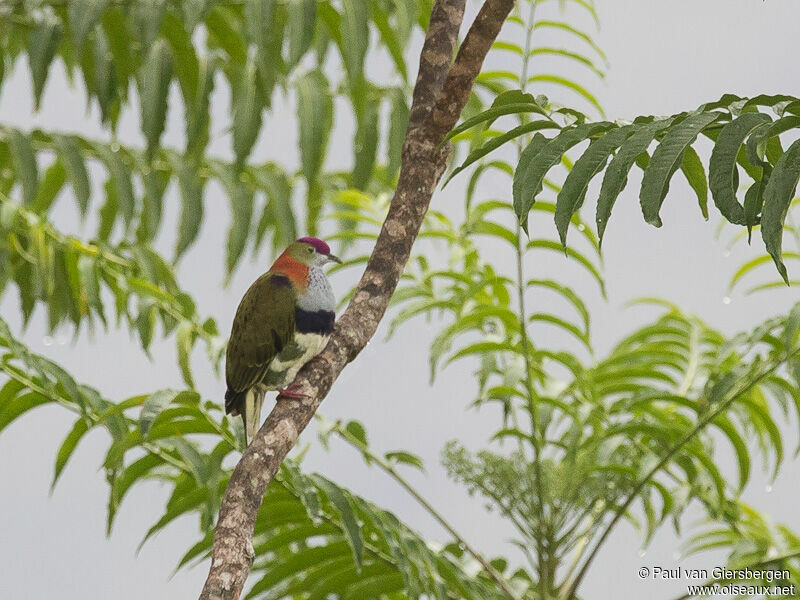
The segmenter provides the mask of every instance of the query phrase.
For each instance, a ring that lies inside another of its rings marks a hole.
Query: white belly
[[[330,337],[312,333],[296,333],[292,343],[288,344],[281,353],[276,356],[270,364],[269,371],[263,382],[267,390],[275,390],[288,386],[294,379],[301,368],[310,360],[324,349]]]

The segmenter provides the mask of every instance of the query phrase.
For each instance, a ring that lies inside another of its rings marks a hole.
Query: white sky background
[[[55,455],[72,417],[54,406],[31,413],[0,434],[0,579],[7,586],[0,596],[20,599],[59,598],[170,599],[195,597],[206,575],[206,564],[168,579],[180,555],[198,538],[196,521],[182,518],[135,553],[136,546],[163,509],[167,491],[152,483],[133,490],[122,504],[111,539],[104,537],[107,488],[100,466],[107,442],[101,431],[84,438],[52,496],[48,495]],[[800,96],[800,71],[796,41],[800,18],[800,4],[795,0],[598,0],[602,28],[596,39],[612,63],[605,83],[590,84],[611,119],[647,113],[667,114],[695,107],[725,94],[785,93]],[[453,366],[428,386],[427,347],[431,328],[418,321],[405,327],[387,344],[380,335],[342,375],[321,411],[328,417],[357,418],[364,423],[376,450],[407,448],[424,457],[429,474],[409,476],[433,505],[441,508],[466,538],[489,555],[514,552],[506,542],[512,531],[445,477],[437,458],[444,441],[458,437],[471,447],[481,447],[497,421],[494,413],[465,412],[475,390],[469,364]],[[689,188],[677,174],[662,212],[665,225],[659,231],[643,223],[637,201],[638,176],[634,174],[626,192],[618,200],[604,246],[608,302],[603,303],[589,280],[571,281],[592,304],[594,343],[600,354],[653,311],[642,308],[622,310],[625,301],[638,296],[660,296],[696,313],[729,334],[789,307],[798,292],[794,289],[746,297],[738,290],[728,305],[722,303],[734,268],[762,249],[760,241],[725,258],[723,243],[714,240],[715,222],[703,222]],[[45,345],[45,318],[38,312],[22,338],[31,348],[61,363],[79,379],[115,399],[180,383],[172,340],[154,345],[152,364],[125,331],[98,332],[91,341],[84,333],[77,344]],[[268,266],[265,254],[258,263],[245,262],[227,289],[222,288],[227,207],[218,188],[207,194],[205,224],[200,240],[181,263],[179,279],[197,301],[200,315],[213,315],[227,331],[238,300],[251,281]],[[678,543],[670,530],[663,530],[641,558],[639,534],[626,524],[612,537],[584,583],[593,600],[648,596],[669,599],[682,592],[681,586],[639,581],[635,573],[641,565],[673,566]],[[91,138],[102,134],[96,109],[86,116],[83,92],[69,89],[59,67],[51,74],[41,114],[34,116],[27,67],[22,61],[0,94],[0,123],[78,132]],[[433,520],[388,478],[365,468],[358,454],[337,443],[329,453],[320,450],[312,428],[301,439],[313,445],[305,464],[392,510],[426,536],[445,539]],[[766,479],[756,472],[745,498],[756,507],[800,532],[797,510],[800,465],[789,460],[770,494]],[[291,104],[277,102],[256,148],[256,159],[296,155],[294,114]],[[434,206],[457,215],[463,201],[463,178],[435,195]],[[346,126],[334,136],[329,153],[333,164],[346,164],[351,154],[351,128]],[[224,382],[201,372],[197,384],[205,397],[222,399]],[[1,314],[19,331],[18,304],[13,291],[0,302]],[[69,201],[63,198],[54,218],[62,230],[78,227]],[[181,145],[182,114],[171,111],[165,144]],[[136,111],[122,119],[121,138],[139,141]],[[160,248],[171,249],[175,203],[166,216]],[[216,92],[213,108],[220,124],[227,113],[227,94]],[[684,567],[716,566],[720,557],[684,559]],[[353,277],[340,277],[333,282],[341,295]],[[228,154],[228,138],[216,139],[214,150]],[[508,197],[507,183],[499,179],[494,193]],[[797,435],[792,431],[785,446],[790,457]],[[337,107],[337,119],[349,121],[346,106]],[[199,372],[206,364],[199,351],[194,368]],[[414,69],[418,45],[409,54]],[[540,266],[530,264],[529,277]]]

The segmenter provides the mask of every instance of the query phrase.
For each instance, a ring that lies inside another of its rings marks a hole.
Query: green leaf
[[[109,179],[105,182],[103,187],[106,199],[99,211],[99,222],[97,232],[97,236],[102,240],[107,242],[114,228],[119,212],[119,202],[112,181]]]
[[[592,142],[586,150],[576,162],[565,180],[556,202],[555,221],[562,244],[566,248],[566,238],[570,221],[583,203],[589,184],[593,177],[604,168],[609,157],[634,131],[633,125],[614,129]]]
[[[102,29],[109,44],[109,48],[117,77],[120,85],[117,91],[123,102],[127,99],[128,91],[128,82],[136,70],[135,59],[132,51],[135,41],[129,29],[129,16],[119,7],[113,6],[103,12],[102,19]]]
[[[208,13],[205,24],[209,37],[209,46],[221,48],[229,55],[230,59],[224,61],[233,67],[237,68],[247,62],[249,51],[247,41],[241,34],[240,22],[233,7],[228,7],[218,2]],[[213,0],[204,0],[211,4]]]
[[[348,422],[344,427],[344,430],[365,446],[369,445],[368,443],[367,434],[363,424],[358,421],[353,420]]]
[[[746,137],[769,120],[769,116],[761,113],[744,113],[723,127],[716,140],[709,162],[709,182],[713,200],[718,209],[729,222],[736,224],[745,224],[743,207],[736,198],[738,181],[737,164],[737,156]]]
[[[733,447],[737,458],[739,474],[739,491],[743,490],[749,479],[751,465],[750,456],[745,442],[731,421],[722,414],[714,419],[713,424],[721,430]]]
[[[140,77],[140,87],[139,91],[141,106],[142,129],[147,142],[147,158],[152,160],[164,130],[168,103],[168,94],[173,71],[172,55],[166,41],[159,38],[149,50]]]
[[[582,254],[571,247],[567,247],[566,252],[567,256],[573,259],[587,271],[597,283],[603,296],[605,297],[605,286],[601,274],[592,262]],[[532,249],[538,249],[556,251],[560,253],[564,253],[564,247],[559,243],[549,240],[534,239],[528,243],[527,248]]]
[[[186,250],[196,240],[203,218],[203,192],[204,182],[197,169],[189,163],[177,165],[178,180],[181,196],[181,212],[175,254],[175,260],[181,257]]]
[[[209,11],[213,5],[212,0],[186,0],[181,3],[184,15],[186,29],[190,32],[201,22],[206,18]]]
[[[636,130],[622,145],[619,150],[606,169],[599,196],[596,214],[596,220],[599,238],[601,242],[615,201],[627,183],[627,176],[637,157],[647,150],[657,133],[668,127],[673,122],[672,118],[641,125],[636,125]]]
[[[19,417],[30,410],[38,406],[51,402],[52,400],[40,394],[33,392],[27,392],[20,395],[2,399],[0,403],[0,432]]]
[[[777,120],[777,121],[765,123],[753,131],[747,141],[747,155],[750,161],[756,166],[763,161],[767,153],[769,144],[775,141],[774,138],[787,131],[800,127],[800,116],[791,115]]]
[[[107,193],[109,187],[111,188],[115,200],[127,229],[132,225],[135,212],[136,203],[131,176],[131,171],[123,159],[122,151],[101,143],[95,143],[94,146],[108,172],[110,186],[107,186]]]
[[[788,285],[788,276],[782,258],[782,240],[784,223],[800,177],[800,140],[796,140],[786,151],[777,162],[764,191],[764,202],[762,214],[761,231],[767,250],[772,257],[781,276]]]
[[[521,174],[523,170],[522,166],[530,164],[536,155],[545,147],[549,140],[540,133],[536,133],[529,144],[523,150],[520,154],[519,162],[514,172],[512,190],[512,196],[515,200],[514,209],[516,215],[523,228],[527,231],[527,217],[521,213],[521,205],[517,211],[516,198],[522,199],[524,180]],[[534,197],[542,190],[541,186],[532,192]]]
[[[139,417],[139,429],[143,438],[147,438],[154,421],[178,396],[179,392],[172,390],[167,389],[160,390],[150,395],[144,400]]]
[[[167,11],[164,15],[162,29],[162,35],[169,45],[172,53],[175,76],[180,86],[184,101],[187,106],[187,112],[191,114],[198,90],[200,62],[195,50],[190,33],[185,29],[184,25],[173,12]],[[211,63],[216,53],[211,53],[205,58]]]
[[[209,141],[209,125],[210,121],[209,100],[214,87],[214,78],[217,66],[217,60],[213,57],[201,59],[198,65],[198,80],[199,86],[191,104],[188,108],[188,113],[186,121],[186,154],[195,158],[201,156]]]
[[[584,331],[590,331],[590,314],[585,304],[578,294],[573,290],[553,280],[531,279],[526,283],[526,287],[541,287],[549,289],[558,294],[565,300],[573,306],[575,310],[581,318],[584,327]]]
[[[766,183],[763,180],[754,182],[750,187],[745,194],[744,207],[744,218],[748,233],[748,244],[751,241],[752,227],[759,223],[759,215],[762,209],[764,200],[763,195]]]
[[[162,20],[164,16],[166,4],[166,0],[138,0],[133,6],[137,34],[142,48],[149,48],[157,38],[161,29]]]
[[[242,169],[257,139],[261,126],[262,119],[263,99],[259,86],[256,59],[251,55],[248,59],[240,82],[237,86],[233,109],[233,146],[238,168]]]
[[[354,142],[355,160],[350,182],[352,188],[364,190],[369,182],[371,177],[376,157],[378,141],[379,112],[380,104],[379,98],[371,94],[365,105],[364,109],[358,119],[358,125]]]
[[[323,163],[332,125],[333,113],[333,106],[327,80],[321,71],[317,70],[308,73],[297,82],[298,106],[299,141],[303,174],[310,186],[315,182]]]
[[[527,219],[527,215],[543,185],[546,173],[560,161],[565,152],[572,147],[596,134],[604,131],[612,127],[611,123],[601,122],[581,125],[566,129],[548,141],[535,153],[529,152],[529,148],[535,144],[538,150],[538,142],[532,142],[520,156],[520,162],[514,174],[513,194],[514,210],[521,222]]]
[[[676,170],[680,167],[685,149],[693,143],[701,131],[719,118],[720,113],[696,113],[688,116],[670,129],[655,150],[651,159],[644,172],[640,193],[640,202],[645,221],[659,228],[662,224],[659,214],[660,209],[668,192],[670,179]]]
[[[75,423],[73,427],[64,440],[57,453],[53,479],[51,485],[51,490],[54,488],[63,470],[78,444],[89,429],[86,419],[80,418]]]
[[[153,338],[155,330],[157,315],[157,308],[153,303],[141,300],[138,304],[138,313],[134,322],[143,350],[149,355],[149,348]]]
[[[187,386],[191,389],[195,387],[191,370],[191,354],[194,344],[195,335],[193,326],[191,322],[185,321],[178,326],[176,333],[176,347],[178,355],[178,361],[183,379]]]
[[[689,145],[684,152],[681,164],[681,169],[685,176],[689,184],[695,192],[702,215],[707,220],[709,216],[708,211],[708,185],[704,167],[696,151]]]
[[[255,177],[260,188],[264,190],[268,198],[261,218],[257,226],[254,244],[254,255],[258,252],[265,234],[270,226],[273,230],[272,243],[273,249],[277,250],[286,246],[297,238],[295,219],[292,209],[292,187],[285,173],[279,168],[272,164],[268,164],[263,167],[253,171]]]
[[[288,12],[288,20],[287,24],[289,37],[287,64],[289,69],[293,68],[300,60],[310,47],[313,40],[316,27],[317,7],[317,0],[290,0],[287,6]]]
[[[379,32],[381,40],[388,51],[398,72],[405,83],[408,79],[408,75],[403,54],[403,45],[389,22],[388,14],[379,3],[369,3],[372,10],[372,20]],[[398,9],[401,5],[393,7]]]
[[[350,545],[357,568],[360,569],[362,565],[364,546],[360,528],[354,510],[353,504],[348,495],[340,487],[321,476],[317,476],[313,479],[327,495],[336,508],[340,515],[348,543]]]
[[[230,175],[227,190],[231,207],[231,222],[226,245],[226,266],[228,277],[232,274],[244,251],[250,231],[253,211],[254,195],[253,190],[234,174]]]
[[[33,208],[34,212],[41,214],[47,212],[63,187],[66,180],[66,171],[61,161],[57,159],[53,164],[48,167],[39,185],[37,196],[34,202]]]
[[[85,216],[88,209],[91,193],[91,187],[88,174],[77,139],[73,136],[57,135],[53,139],[60,160],[63,164],[78,204],[81,215]]]
[[[116,130],[120,109],[120,100],[117,95],[118,75],[107,37],[99,28],[96,32],[94,52],[94,75],[95,81],[94,92],[101,110],[101,116],[103,124],[110,124],[112,130]]]
[[[265,104],[269,107],[271,94],[281,68],[282,62],[281,54],[283,38],[283,31],[286,19],[286,10],[275,0],[248,0],[245,5],[245,17],[249,42],[256,45],[258,57],[257,66]]]
[[[269,38],[269,30],[270,24],[274,16],[274,12],[277,4],[277,0],[247,0],[244,4],[244,20],[246,27],[247,38],[250,43],[255,44],[261,52],[267,47]]]
[[[34,205],[37,196],[39,184],[37,163],[35,154],[29,138],[20,131],[12,129],[8,137],[8,143],[13,163],[17,178],[21,184],[22,190],[22,199],[24,204],[30,207]]]
[[[351,86],[362,78],[364,61],[369,45],[369,31],[368,27],[369,17],[368,3],[358,0],[342,0],[341,32],[342,38],[341,51],[344,64],[347,71]]]
[[[163,196],[171,178],[171,174],[153,168],[145,167],[140,175],[144,191],[142,198],[143,205],[140,218],[139,226],[136,233],[138,240],[151,242],[156,236],[161,225],[163,210]]]
[[[582,54],[561,48],[545,47],[538,47],[531,50],[530,55],[532,57],[540,55],[557,56],[579,64],[586,67],[599,77],[604,78],[605,74],[601,68],[596,65],[594,61]]]
[[[423,461],[417,456],[411,453],[404,451],[392,451],[385,454],[386,459],[391,462],[400,463],[408,465],[418,469],[423,472],[425,471]]]
[[[103,318],[103,308],[96,268],[97,268],[96,262],[86,255],[81,255],[78,259],[77,264],[82,290],[86,297],[88,305],[96,309],[98,314]]]
[[[62,34],[62,27],[59,21],[51,12],[45,11],[41,19],[30,33],[28,40],[29,47],[28,56],[33,83],[35,110],[39,109],[42,95],[51,63],[59,46]]]
[[[69,20],[70,29],[74,43],[78,53],[80,54],[85,40],[95,27],[107,5],[109,0],[71,0],[67,5],[67,13]]]

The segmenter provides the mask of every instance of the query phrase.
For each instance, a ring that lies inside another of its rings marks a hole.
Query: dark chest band
[[[333,331],[335,319],[335,313],[332,311],[307,311],[297,308],[295,311],[295,325],[297,333],[306,334],[310,333],[322,335],[330,335]]]

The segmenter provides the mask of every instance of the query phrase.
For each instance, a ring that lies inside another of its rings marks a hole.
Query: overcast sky
[[[71,422],[71,416],[56,406],[32,412],[0,435],[0,563],[5,597],[27,599],[55,597],[65,600],[96,598],[169,600],[196,596],[206,573],[206,565],[169,577],[180,555],[198,538],[195,520],[180,519],[135,554],[136,545],[163,509],[167,492],[153,483],[134,490],[123,503],[111,539],[104,535],[107,489],[100,466],[107,441],[100,431],[83,440],[52,496],[48,494],[55,454]],[[646,113],[667,114],[689,109],[725,94],[785,93],[800,96],[800,64],[797,60],[797,29],[800,23],[800,4],[795,0],[598,0],[602,29],[596,38],[612,64],[605,83],[590,84],[611,119]],[[444,441],[458,437],[471,447],[482,446],[495,423],[495,414],[465,411],[474,394],[470,365],[453,366],[428,386],[427,344],[431,328],[413,322],[385,344],[381,334],[344,373],[321,409],[327,417],[357,418],[365,424],[376,449],[408,448],[424,457],[429,474],[409,476],[434,506],[441,507],[460,531],[487,554],[514,552],[507,542],[512,531],[446,479],[437,459]],[[572,282],[592,304],[594,345],[602,352],[653,311],[622,308],[626,301],[642,295],[667,298],[728,333],[750,327],[765,317],[787,309],[798,294],[794,289],[747,297],[735,291],[726,304],[727,284],[736,266],[761,249],[738,248],[726,256],[723,243],[714,239],[716,220],[702,221],[689,188],[677,176],[662,212],[664,225],[659,231],[643,223],[637,202],[637,175],[619,200],[603,249],[609,300],[603,303],[588,280]],[[73,347],[66,332],[47,345],[44,316],[38,312],[22,338],[31,348],[61,363],[81,381],[95,386],[113,399],[179,384],[172,339],[155,345],[151,363],[124,331],[98,332],[91,340],[84,334]],[[228,288],[223,288],[223,249],[227,209],[219,191],[211,189],[201,239],[182,262],[179,273],[182,284],[197,299],[200,314],[213,315],[226,331],[241,293],[269,265],[245,263]],[[671,531],[663,530],[641,557],[639,534],[625,524],[613,537],[585,582],[593,600],[632,597],[671,598],[682,591],[679,586],[639,581],[635,573],[641,565],[674,565],[678,543]],[[41,114],[33,115],[27,66],[21,63],[0,94],[0,123],[102,136],[95,109],[87,117],[83,92],[70,89],[59,68],[51,76]],[[367,470],[357,454],[336,443],[329,453],[320,450],[311,429],[301,439],[313,447],[305,464],[392,510],[427,537],[445,539],[437,525],[394,484],[378,472]],[[745,498],[757,507],[800,532],[797,510],[800,465],[789,462],[770,493],[765,479],[756,473]],[[292,105],[279,101],[255,150],[258,159],[294,153],[295,126]],[[463,182],[456,181],[434,197],[435,207],[461,206]],[[200,372],[197,384],[207,398],[222,398],[225,383]],[[349,157],[351,140],[347,127],[332,139],[331,157]],[[13,292],[0,302],[1,314],[19,331],[18,304]],[[54,218],[63,230],[80,230],[68,202],[62,202]],[[171,111],[165,143],[178,145],[181,138],[181,114]],[[139,140],[134,112],[122,119],[121,138]],[[716,566],[719,556],[685,559],[683,566]],[[214,98],[214,114],[224,120],[228,99],[221,92]],[[352,278],[335,278],[336,291],[343,294]],[[228,140],[218,135],[213,148],[227,153]],[[793,449],[797,434],[792,432],[786,447]],[[171,239],[158,240],[166,250]],[[174,223],[174,209],[165,220]]]

